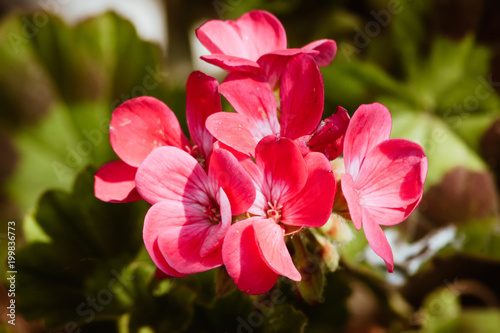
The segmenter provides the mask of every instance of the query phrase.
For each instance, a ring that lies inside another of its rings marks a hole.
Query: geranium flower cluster
[[[284,27],[271,13],[253,10],[234,21],[208,21],[197,30],[197,36],[212,54],[202,58],[230,72],[222,83],[198,71],[191,74],[187,82],[186,116],[191,140],[183,134],[175,114],[163,102],[151,97],[138,97],[123,103],[113,112],[110,127],[110,143],[120,159],[102,166],[95,176],[95,194],[101,201],[126,202],[143,199],[152,204],[144,220],[143,238],[146,248],[155,264],[166,276],[179,277],[212,269],[223,265],[239,289],[252,295],[269,291],[281,275],[295,281],[302,280],[286,244],[287,238],[308,228],[319,228],[329,220],[336,197],[345,199],[352,222],[357,230],[363,230],[370,246],[386,263],[389,271],[393,270],[392,251],[381,227],[400,223],[413,211],[420,201],[427,169],[427,160],[421,146],[403,139],[390,139],[391,117],[387,108],[377,103],[359,106],[352,118],[340,106],[332,116],[322,121],[324,94],[322,75],[318,67],[330,64],[336,54],[336,43],[331,40],[320,40],[298,49],[288,49]],[[343,155],[345,171],[338,180],[334,175],[331,162]],[[237,112],[222,112],[220,94],[227,99]]]

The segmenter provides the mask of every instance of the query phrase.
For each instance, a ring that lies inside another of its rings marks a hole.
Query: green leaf
[[[145,205],[141,202],[126,204],[112,204],[101,202],[93,196],[93,175],[96,170],[88,169],[77,180],[71,193],[56,191],[47,192],[40,200],[37,208],[31,218],[29,236],[30,243],[17,252],[18,277],[18,297],[19,311],[29,320],[38,320],[43,318],[48,327],[58,327],[72,321],[79,324],[92,322],[97,318],[108,318],[120,315],[133,303],[131,289],[138,273],[127,268],[135,259],[142,247],[141,229]]]

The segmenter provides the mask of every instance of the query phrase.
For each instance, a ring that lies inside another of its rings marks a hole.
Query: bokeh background
[[[498,215],[500,156],[500,2],[492,0],[395,0],[325,1],[283,0],[143,1],[12,0],[0,2],[0,255],[2,269],[0,332],[441,332],[500,332],[500,233]],[[396,273],[386,274],[383,263],[370,251],[359,232],[346,246],[331,245],[341,259],[338,268],[329,269],[311,249],[309,276],[300,287],[282,279],[272,294],[253,298],[233,290],[221,272],[213,271],[173,281],[154,279],[155,269],[143,247],[141,237],[142,220],[148,205],[144,203],[104,204],[93,197],[93,175],[99,166],[116,158],[109,144],[108,128],[111,111],[123,101],[142,95],[153,95],[169,105],[185,128],[185,83],[191,70],[201,70],[222,80],[225,73],[198,60],[204,51],[194,36],[194,29],[208,19],[235,19],[251,9],[265,9],[276,15],[286,28],[289,47],[299,47],[319,38],[335,39],[339,52],[330,66],[322,68],[325,86],[325,118],[331,115],[339,104],[352,113],[363,103],[382,102],[393,113],[393,137],[407,138],[423,145],[430,163],[423,201],[407,221],[386,231],[395,255]],[[7,324],[6,239],[7,221],[16,221],[16,326]]]

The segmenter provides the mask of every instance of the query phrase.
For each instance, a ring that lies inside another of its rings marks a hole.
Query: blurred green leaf
[[[7,192],[23,214],[33,207],[39,195],[48,188],[69,189],[77,174],[89,163],[97,166],[116,158],[109,144],[108,130],[111,111],[122,102],[141,95],[151,95],[167,101],[168,74],[161,65],[161,52],[158,46],[139,39],[131,23],[112,12],[93,18],[71,27],[55,16],[41,12],[32,14],[7,16],[0,23],[0,70],[0,125],[5,126],[18,155],[16,168],[6,185]]]
[[[288,304],[284,304],[278,306],[266,320],[263,332],[266,333],[281,333],[279,332],[288,333],[300,333],[305,332],[305,328],[307,324],[307,317],[301,311],[297,310]]]

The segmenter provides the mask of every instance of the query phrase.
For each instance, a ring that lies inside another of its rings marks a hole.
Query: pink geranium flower
[[[311,153],[303,157],[296,145],[290,139],[267,136],[259,142],[256,150],[255,163],[248,159],[240,162],[253,180],[257,190],[257,194],[254,204],[247,210],[253,217],[235,223],[229,228],[222,247],[223,260],[228,273],[240,290],[250,294],[260,294],[268,291],[275,283],[280,274],[298,282],[302,278],[294,265],[285,243],[285,235],[299,231],[304,227],[320,227],[327,221],[331,213],[336,190],[336,182],[329,162],[321,153]]]
[[[135,189],[135,175],[138,167],[144,159],[154,148],[162,146],[175,146],[190,153],[203,163],[209,156],[212,150],[214,138],[205,128],[205,120],[210,114],[221,111],[220,97],[218,91],[218,83],[215,79],[200,72],[193,72],[188,79],[186,110],[188,126],[194,146],[189,141],[184,135],[177,119],[171,109],[161,101],[149,96],[139,97],[126,101],[114,110],[110,124],[110,140],[112,148],[121,160],[108,163],[101,167],[95,175],[95,196],[103,201],[114,202],[128,202],[142,199]]]
[[[154,262],[161,271],[170,276],[179,277],[207,270],[222,265],[221,246],[225,235],[231,224],[231,216],[240,214],[246,211],[255,200],[255,189],[251,180],[234,156],[224,149],[215,149],[211,156],[207,174],[195,158],[179,148],[173,147],[161,147],[152,151],[139,166],[136,177],[137,190],[144,199],[153,205],[145,216],[143,235],[146,248]]]
[[[276,85],[283,70],[291,56],[301,53],[306,53],[312,55],[319,66],[329,65],[335,56],[337,49],[336,43],[332,40],[324,39],[313,42],[299,49],[287,49],[287,41],[285,29],[277,18],[270,13],[262,10],[255,10],[242,15],[239,19],[226,21],[216,20],[211,20],[199,27],[196,31],[197,36],[201,42],[212,54],[202,57],[205,61],[218,66],[230,72],[235,71],[253,71],[259,68],[263,69],[272,87]]]
[[[220,86],[220,91],[235,109],[237,113],[222,112],[213,114],[207,118],[206,124],[208,131],[220,141],[236,150],[254,157],[256,144],[267,135],[276,135],[294,140],[310,133],[315,130],[321,119],[323,111],[324,95],[323,81],[322,76],[315,62],[309,55],[300,54],[293,57],[288,63],[281,78],[280,91],[279,120],[277,103],[270,86],[264,78],[262,74],[245,72],[231,72]]]
[[[380,225],[388,226],[400,223],[411,213],[421,200],[423,188],[428,166],[426,157],[423,150],[418,144],[402,139],[389,139],[392,124],[390,112],[386,107],[378,103],[360,106],[353,116],[346,133],[344,144],[344,160],[346,173],[341,176],[342,191],[348,204],[349,212],[354,225],[357,230],[363,229],[369,244],[374,251],[378,255],[385,261],[389,272],[393,271],[393,257],[391,248]]]

